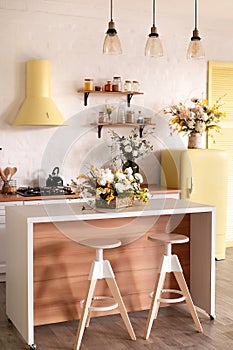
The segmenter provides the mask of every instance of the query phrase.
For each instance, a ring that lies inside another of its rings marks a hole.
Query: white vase
[[[188,149],[205,149],[206,147],[206,133],[192,133],[189,135],[188,144]]]

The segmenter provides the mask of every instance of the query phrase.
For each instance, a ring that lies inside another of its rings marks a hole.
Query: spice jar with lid
[[[133,80],[132,85],[132,90],[135,92],[139,92],[139,82],[135,80]]]
[[[84,90],[88,90],[92,91],[94,90],[94,86],[93,79],[87,78],[85,78],[84,81]]]
[[[122,90],[122,82],[120,77],[113,77],[112,86],[112,91],[117,92],[123,91]]]
[[[144,123],[144,119],[141,111],[138,111],[137,122],[139,124],[143,124]]]
[[[132,91],[132,82],[130,80],[126,80],[124,84],[124,91]]]
[[[104,90],[108,92],[111,91],[112,91],[112,85],[110,80],[108,80],[106,84],[104,86]]]
[[[134,112],[133,110],[128,110],[126,114],[126,123],[131,123],[132,125],[135,121]]]
[[[106,113],[105,113],[102,111],[100,111],[99,114],[98,123],[106,123],[107,121]]]

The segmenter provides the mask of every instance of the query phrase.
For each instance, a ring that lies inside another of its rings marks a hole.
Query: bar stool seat
[[[154,292],[151,293],[152,300],[147,321],[145,333],[144,338],[147,339],[149,338],[154,319],[156,320],[160,304],[161,303],[179,303],[185,301],[188,307],[197,329],[199,332],[203,332],[203,330],[196,311],[189,291],[184,277],[182,267],[176,254],[172,254],[172,244],[179,244],[186,243],[190,240],[186,235],[177,234],[158,233],[148,236],[148,240],[157,241],[165,244],[166,251],[162,259],[156,283],[155,284]],[[173,273],[179,286],[180,290],[172,289],[163,289],[166,273]],[[162,295],[164,293],[169,293],[179,295],[178,297],[174,298],[163,298]]]
[[[119,247],[122,244],[120,240],[116,239],[108,238],[103,239],[89,239],[80,241],[79,244],[83,246],[91,248],[96,250],[96,257],[91,266],[88,279],[89,281],[85,299],[81,301],[82,311],[81,317],[79,321],[78,329],[75,344],[74,350],[80,349],[81,343],[85,328],[89,324],[90,314],[91,311],[105,311],[114,309],[118,307],[123,320],[130,336],[132,340],[136,340],[136,337],[130,321],[124,304],[117,284],[115,278],[115,276],[110,263],[108,260],[103,260],[103,249],[110,249]],[[94,296],[94,293],[97,281],[97,280],[101,279],[105,279],[113,297],[105,296]],[[91,306],[92,302],[96,300],[113,300],[114,304],[107,306]]]

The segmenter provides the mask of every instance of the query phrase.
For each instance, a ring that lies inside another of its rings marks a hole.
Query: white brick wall
[[[232,14],[232,0],[223,0],[216,11],[221,17],[224,12],[227,17],[224,21],[213,12],[211,0],[199,2],[199,27],[206,53],[206,60],[191,62],[186,61],[186,51],[193,29],[193,2],[185,0],[157,0],[158,29],[164,48],[164,58],[152,59],[144,57],[145,42],[152,23],[151,0],[136,0],[114,1],[114,17],[123,48],[123,55],[118,57],[103,56],[101,51],[105,33],[109,19],[109,0],[0,0],[0,41],[1,45],[0,66],[0,145],[3,149],[0,153],[0,167],[4,168],[9,165],[17,166],[18,172],[15,177],[19,185],[35,183],[39,175],[45,178],[55,165],[61,166],[66,182],[76,176],[82,164],[88,161],[104,162],[107,149],[106,141],[109,137],[105,129],[102,140],[97,140],[97,134],[89,124],[98,114],[100,104],[105,103],[105,97],[91,95],[88,101],[88,107],[83,107],[83,96],[75,91],[82,86],[84,77],[94,77],[100,84],[118,74],[123,78],[136,79],[140,81],[144,96],[133,97],[133,103],[156,113],[170,103],[206,93],[207,60],[233,60],[232,31],[233,24],[225,10]],[[12,127],[11,124],[25,95],[25,62],[30,59],[49,59],[51,64],[52,97],[71,126],[64,127]],[[157,149],[174,143],[177,148],[179,144],[176,137],[170,138],[167,125],[156,116],[157,130],[157,137],[154,141]],[[154,172],[149,159],[141,161],[150,181],[159,182],[159,167],[155,165]],[[122,98],[115,98],[114,103],[118,102]]]

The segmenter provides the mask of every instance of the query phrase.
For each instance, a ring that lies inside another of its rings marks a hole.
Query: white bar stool
[[[132,340],[136,340],[136,337],[130,321],[124,304],[117,284],[115,278],[115,276],[110,263],[108,260],[103,260],[103,250],[115,248],[121,246],[121,241],[116,239],[105,238],[103,239],[89,239],[80,241],[79,244],[91,248],[96,249],[96,258],[92,263],[88,278],[89,282],[87,291],[85,299],[81,303],[82,308],[83,306],[81,317],[79,321],[78,329],[75,343],[74,350],[80,349],[82,339],[85,328],[89,324],[90,314],[91,311],[104,311],[111,310],[118,307],[123,320],[130,336]],[[94,296],[95,287],[98,279],[105,279],[110,290],[113,296],[113,298],[105,296]],[[99,307],[91,306],[92,301],[97,300],[102,300],[104,299],[111,299],[115,301],[115,304],[105,307]]]
[[[188,307],[197,329],[199,332],[203,332],[203,330],[196,311],[192,300],[184,277],[182,267],[176,254],[172,255],[172,244],[178,244],[185,243],[189,241],[189,237],[179,234],[173,234],[160,233],[154,234],[148,237],[149,240],[161,242],[165,244],[166,250],[165,254],[162,259],[157,279],[154,290],[152,294],[152,300],[150,309],[147,321],[144,339],[148,339],[149,338],[153,322],[157,317],[158,312],[160,303],[177,303],[185,301]],[[172,273],[173,273],[179,286],[180,290],[168,289],[163,289],[166,273]],[[162,298],[162,294],[168,292],[174,294],[182,295],[177,298]]]

